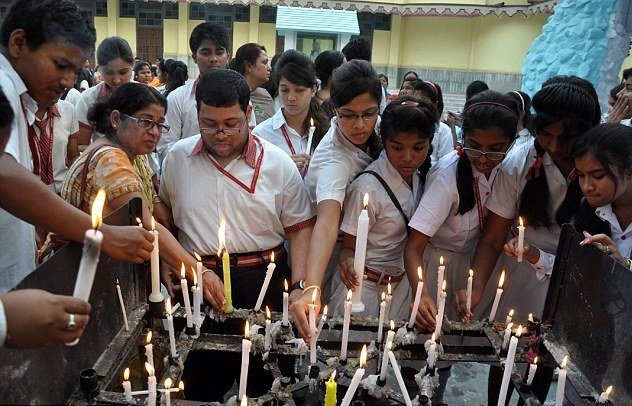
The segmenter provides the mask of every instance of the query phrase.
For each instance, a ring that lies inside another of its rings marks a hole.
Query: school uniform
[[[436,127],[432,143],[433,149],[431,156],[431,162],[433,166],[444,156],[454,151],[454,144],[451,130],[449,126],[442,122],[439,122]]]
[[[65,98],[63,100],[73,105],[74,106],[76,106],[78,102],[81,97],[81,92],[73,87],[71,87],[68,91]]]
[[[620,254],[625,258],[632,258],[632,224],[628,225],[626,229],[623,230],[614,212],[610,203],[604,206],[596,208],[595,211],[597,217],[608,223],[611,233],[611,237],[616,244]]]
[[[231,272],[234,306],[244,308],[253,308],[258,296],[269,260],[270,253],[274,251],[277,265],[264,304],[269,303],[272,309],[280,310],[283,290],[283,279],[290,281],[291,273],[285,262],[284,240],[290,234],[313,226],[316,220],[304,185],[294,163],[283,151],[266,141],[251,135],[241,156],[222,168],[208,152],[201,138],[197,135],[175,142],[163,163],[160,196],[171,209],[181,245],[189,252],[196,252],[203,257],[205,265],[223,278],[221,263],[217,262],[216,254],[219,248],[218,232],[221,217],[226,216],[226,245],[231,258]]]
[[[170,126],[170,130],[161,136],[156,148],[161,162],[163,161],[172,145],[179,140],[190,137],[199,133],[199,126],[195,93],[199,80],[199,76],[195,81],[192,81],[170,92],[167,97],[168,107],[165,118],[165,123]]]
[[[363,198],[365,193],[369,193],[369,204],[368,208],[369,224],[365,264],[365,275],[367,279],[362,281],[362,300],[366,309],[359,315],[368,316],[378,316],[382,292],[386,292],[389,279],[391,280],[393,298],[391,304],[388,319],[406,319],[410,313],[408,305],[411,301],[411,291],[405,272],[403,254],[407,236],[407,221],[413,214],[421,198],[424,189],[418,174],[413,175],[412,188],[406,183],[390,162],[384,150],[377,160],[368,166],[365,171],[372,171],[379,175],[390,188],[406,216],[404,217],[389,196],[385,188],[373,174],[365,173],[352,182],[347,191],[344,206],[344,214],[340,229],[347,234],[356,236],[359,215],[363,209]],[[341,281],[337,286],[334,286],[330,308],[337,314],[343,314],[343,306],[348,290]]]
[[[533,143],[534,139],[533,135],[530,133],[528,129],[524,128],[524,129],[517,133],[516,138],[513,143],[512,148],[518,148],[523,145]]]
[[[287,124],[281,108],[270,118],[260,123],[253,129],[252,133],[280,148],[289,155],[300,154],[309,154],[308,145],[308,133],[301,135],[295,130]]]
[[[459,155],[454,151],[437,162],[429,173],[423,197],[409,224],[412,228],[430,237],[423,255],[424,282],[435,302],[437,301],[438,275],[438,267],[440,263],[440,257],[443,257],[445,269],[444,276],[447,292],[445,311],[449,319],[456,320],[456,313],[452,304],[452,292],[466,289],[473,254],[481,234],[481,227],[487,214],[486,203],[490,195],[499,167],[494,168],[488,179],[472,167],[474,182],[476,203],[473,209],[461,215],[457,214],[460,200],[456,184]]]
[[[91,131],[94,131],[94,127],[87,118],[89,110],[98,99],[107,95],[108,89],[105,82],[102,82],[97,85],[90,88],[81,93],[81,95],[75,107],[75,113],[80,127]],[[103,137],[105,135],[95,132],[92,133],[92,141]]]

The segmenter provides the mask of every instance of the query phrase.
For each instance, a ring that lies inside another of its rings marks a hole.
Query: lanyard
[[[482,233],[484,227],[483,210],[480,196],[479,183],[478,178],[474,176],[474,186],[476,202],[477,209],[478,213],[478,216],[479,226]]]
[[[291,152],[291,154],[296,154],[296,152],[291,141],[287,132],[286,126],[284,123],[281,127],[281,130],[288,146]]]
[[[214,166],[222,173],[232,180],[234,182],[253,195],[255,192],[256,184],[258,179],[264,153],[263,145],[255,138],[256,141],[259,142],[262,147],[261,153],[257,159],[255,166],[255,170],[253,176],[250,187],[247,186],[230,173],[223,168],[217,163],[212,158],[208,150],[205,151],[206,155]]]

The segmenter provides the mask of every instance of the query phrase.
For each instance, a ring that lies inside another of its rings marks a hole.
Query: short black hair
[[[245,76],[246,72],[246,64],[255,65],[257,60],[260,56],[262,52],[267,52],[265,46],[255,43],[248,43],[239,47],[237,51],[233,60],[235,64],[234,67],[236,71]]]
[[[138,61],[134,66],[133,70],[134,74],[134,80],[137,80],[137,76],[139,71],[144,67],[146,66],[150,68],[151,71],[151,65],[146,61]]]
[[[350,41],[343,47],[342,52],[345,56],[348,62],[349,61],[357,59],[366,61],[371,62],[372,54],[371,47],[369,43],[365,39],[361,38],[357,38]]]
[[[245,114],[249,106],[250,96],[250,90],[248,84],[243,76],[237,72],[227,69],[218,69],[218,70],[204,74],[197,85],[196,94],[197,111],[200,112],[201,103],[214,107],[231,107],[238,103]]]
[[[466,100],[472,97],[477,94],[489,89],[489,86],[484,82],[479,80],[475,80],[470,83],[467,87],[466,92]]]
[[[364,60],[353,60],[341,66],[334,75],[330,91],[330,99],[331,103],[334,107],[339,108],[349,103],[355,98],[367,92],[379,105],[382,97],[382,87],[375,71],[370,63]]]
[[[96,32],[91,19],[83,15],[75,3],[68,0],[17,0],[11,6],[4,17],[0,29],[1,40],[4,47],[8,47],[11,34],[16,30],[20,29],[24,30],[27,44],[31,50],[35,50],[44,43],[56,41],[72,44],[89,53],[93,52],[96,39]]]
[[[342,52],[332,50],[328,50],[320,53],[316,58],[314,62],[315,64],[316,74],[322,85],[326,86],[333,74],[333,70],[341,66],[344,62],[345,56]]]
[[[380,73],[379,75],[378,73],[378,78],[383,78],[386,80],[387,86],[389,82],[388,76],[386,74],[382,73]]]
[[[124,39],[117,36],[105,38],[98,46],[96,57],[98,65],[102,67],[106,65],[110,62],[119,58],[131,65],[135,65],[135,61],[132,50],[128,42]]]
[[[191,33],[189,41],[190,48],[192,53],[195,54],[204,40],[210,40],[218,47],[224,48],[226,52],[230,52],[230,39],[228,30],[224,26],[209,22],[204,22],[197,25]]]
[[[622,74],[623,81],[627,80],[628,78],[632,76],[632,68],[628,68],[624,70]]]

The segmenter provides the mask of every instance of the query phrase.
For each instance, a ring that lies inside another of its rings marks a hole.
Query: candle
[[[531,386],[534,378],[537,371],[537,365],[538,357],[536,356],[533,361],[534,362],[530,364],[528,376],[526,384],[528,385],[526,386]]]
[[[472,293],[473,281],[473,271],[471,268],[469,271],[469,276],[467,281],[466,300],[466,307],[468,312],[471,312]]]
[[[513,323],[508,323],[505,330],[504,335],[502,346],[502,350],[507,349],[511,335]]]
[[[202,296],[203,296],[203,288],[204,284],[203,277],[203,272],[204,268],[201,257],[196,253],[198,252],[194,252],[194,256],[196,259],[196,271],[197,275],[198,287],[200,291]]]
[[[167,378],[164,383],[165,389],[168,389],[164,392],[165,394],[165,404],[166,406],[170,406],[171,404],[171,394],[169,389],[170,389],[172,384],[172,380],[171,378]]]
[[[365,193],[363,203],[364,207],[359,216],[356,237],[354,264],[354,270],[358,278],[359,285],[353,293],[352,308],[352,312],[360,312],[364,311],[364,305],[362,302],[362,290],[364,277],[364,273],[369,223],[368,211],[369,197],[368,193]]]
[[[255,311],[259,311],[261,307],[268,287],[274,271],[276,266],[274,262],[274,252],[272,252],[271,257],[271,262],[268,266],[264,281],[254,308]]]
[[[284,279],[284,283],[283,302],[283,309],[282,322],[282,326],[289,326],[289,316],[288,318],[289,301],[288,284],[287,279]]]
[[[176,348],[175,338],[174,325],[172,313],[171,301],[170,297],[167,297],[166,302],[167,319],[169,334],[170,348],[171,356],[175,359],[178,355]]]
[[[124,374],[123,387],[125,395],[125,399],[128,403],[132,401],[131,386],[131,382],[129,380],[129,376],[130,372],[129,368],[124,369]]]
[[[154,367],[153,348],[153,344],[151,343],[152,339],[152,331],[149,331],[146,337],[145,354],[146,354],[147,362],[153,367]]]
[[[496,314],[500,299],[503,292],[503,291],[502,287],[504,282],[505,276],[505,271],[504,267],[500,277],[498,287],[493,304],[490,314],[489,319],[490,323],[494,324],[493,323],[495,319]]]
[[[194,287],[193,285],[191,289],[193,298],[193,323],[198,324],[202,323],[201,309],[202,297],[202,291],[198,285],[198,280],[197,273],[192,268],[193,277],[193,281]]]
[[[340,360],[346,360],[347,355],[347,351],[349,332],[350,318],[352,307],[352,301],[351,301],[353,293],[351,290],[348,290],[347,299],[344,304],[343,328]]]
[[[247,396],[245,396],[241,399],[240,406],[247,406],[248,404],[248,400]]]
[[[325,383],[326,387],[325,402],[325,406],[336,406],[337,402],[337,384],[335,380],[336,370],[334,370],[328,381]]]
[[[323,329],[325,321],[326,321],[328,310],[328,305],[325,305],[323,309],[323,313],[319,322],[318,328],[317,339],[317,341]]]
[[[341,406],[349,406],[361,381],[363,377],[365,372],[364,367],[366,363],[367,355],[367,350],[366,345],[364,345],[361,352],[359,368],[355,372],[351,382],[347,391],[343,399]]]
[[[193,326],[191,307],[188,289],[188,283],[186,277],[185,266],[182,262],[181,269],[181,287],[185,308],[186,320],[186,324],[187,328],[192,328]]]
[[[242,353],[241,370],[239,386],[239,390],[238,399],[242,399],[245,395],[246,391],[248,376],[249,361],[250,349],[252,344],[249,338],[250,333],[249,330],[249,323],[250,322],[246,321],[244,337],[242,341]]]
[[[409,321],[408,326],[411,330],[413,328],[420,303],[422,293],[423,289],[422,270],[421,266],[419,266],[417,272],[419,280],[417,284],[417,288],[416,289],[414,302]]]
[[[310,126],[308,135],[307,146],[307,153],[311,155],[312,151],[312,143],[313,137],[315,130],[314,119],[310,117]]]
[[[384,321],[386,309],[385,292],[382,292],[382,299],[380,305],[379,316],[378,327],[377,338],[377,342],[380,343],[382,342],[383,328]]]
[[[316,323],[316,309],[315,302],[317,289],[314,289],[312,295],[312,302],[309,306],[309,323],[311,335],[310,340],[310,363],[315,365],[316,361],[316,349],[317,337],[316,332],[317,334]]]
[[[390,316],[390,310],[392,299],[392,286],[390,281],[390,277],[389,276],[389,281],[387,285],[386,304],[385,320],[386,318],[387,320]]]
[[[147,402],[148,406],[156,406],[157,390],[157,380],[154,374],[155,372],[154,367],[148,363],[144,364],[149,375],[148,378],[148,395]]]
[[[222,216],[218,232],[219,244],[219,250],[217,255],[222,257],[223,276],[224,292],[225,299],[224,310],[225,313],[232,313],[234,309],[232,305],[232,292],[230,272],[230,267],[229,254],[227,250],[225,241],[226,221],[224,217]]]
[[[437,303],[439,302],[439,298],[441,293],[444,279],[445,268],[444,263],[443,256],[441,256],[440,259],[440,264],[438,268],[437,290]]]
[[[163,296],[160,290],[160,272],[159,249],[159,233],[155,227],[155,220],[152,215],[151,222],[151,232],[154,237],[153,244],[153,248],[151,254],[151,292],[149,297],[149,301],[156,303],[158,303],[164,300]]]
[[[568,361],[568,356],[565,356],[562,363],[561,368],[557,368],[558,374],[558,380],[556,393],[555,404],[557,406],[562,406],[564,397],[565,388],[565,384],[567,372],[565,369]]]
[[[271,331],[272,327],[271,322],[271,318],[270,311],[268,306],[266,306],[266,315],[267,317],[265,327],[264,351],[269,351],[271,346]]]
[[[523,224],[523,221],[521,217],[519,217],[518,236],[518,254],[517,259],[518,263],[523,261],[524,241],[524,236],[525,228]]]
[[[613,386],[609,386],[605,391],[601,393],[599,399],[599,403],[604,403],[608,401],[609,400],[609,396],[612,392],[613,388]]]
[[[510,310],[507,317],[506,318],[506,325],[510,324],[512,321],[512,320],[514,313],[514,309],[510,309]]]
[[[388,350],[389,350],[395,335],[393,319],[390,322],[390,329],[387,334],[383,352],[380,372],[380,376],[379,378],[381,382],[385,381],[387,372],[388,364]]]
[[[437,345],[435,339],[435,334],[433,333],[431,337],[431,343],[428,350],[427,357],[427,363],[429,368],[431,369],[435,367],[437,355],[436,348]]]
[[[116,285],[117,293],[119,300],[124,321],[126,331],[129,331],[129,326],[124,303],[120,286],[118,278],[116,278]]]
[[[388,353],[388,357],[394,370],[397,381],[407,406],[412,406],[412,402],[409,395],[404,382],[401,372],[397,363],[396,358],[393,352],[389,349]]]
[[[503,377],[497,405],[500,406],[504,406],[508,388],[509,383],[513,369],[515,356],[519,338],[522,333],[522,326],[519,326],[517,331],[516,336],[511,338],[510,341],[508,352],[505,364]]]
[[[442,286],[442,290],[439,297],[438,310],[437,318],[436,319],[436,323],[435,334],[437,338],[441,338],[442,329],[442,325],[444,316],[446,299],[447,295],[446,290],[446,280],[443,280]]]

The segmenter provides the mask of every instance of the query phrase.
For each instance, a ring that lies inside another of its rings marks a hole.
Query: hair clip
[[[408,100],[401,102],[401,105],[404,105],[416,107],[420,105],[418,104],[420,103],[409,100]]]

